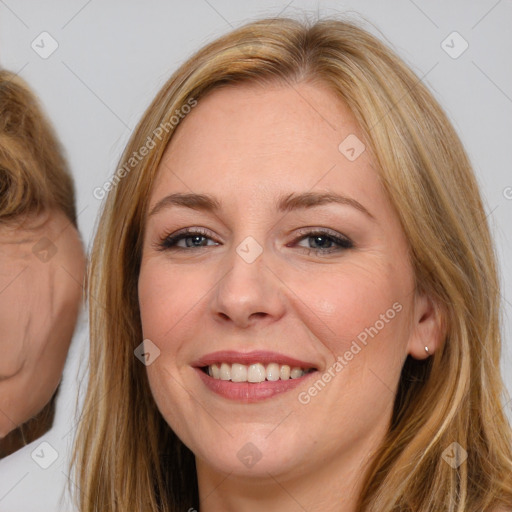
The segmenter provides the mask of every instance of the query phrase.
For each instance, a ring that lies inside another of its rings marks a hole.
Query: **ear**
[[[408,354],[417,359],[425,359],[433,354],[440,346],[443,341],[445,334],[445,323],[441,309],[438,304],[433,301],[430,296],[425,293],[417,292],[414,301],[414,310],[411,329],[411,334],[408,344]],[[428,352],[424,349],[428,347]]]

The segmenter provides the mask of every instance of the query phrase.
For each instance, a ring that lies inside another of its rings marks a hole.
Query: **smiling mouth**
[[[255,384],[267,381],[274,382],[279,380],[284,381],[292,379],[298,379],[317,370],[313,368],[291,367],[290,365],[275,363],[270,363],[265,365],[261,363],[256,363],[248,365],[237,363],[230,363],[220,362],[199,368],[205,373],[216,380],[229,381],[237,383],[253,383]]]

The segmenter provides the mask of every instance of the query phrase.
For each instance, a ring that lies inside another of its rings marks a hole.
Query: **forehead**
[[[278,194],[318,189],[352,193],[356,195],[381,192],[378,178],[364,144],[364,137],[352,112],[334,92],[319,84],[296,83],[268,85],[245,84],[225,87],[212,92],[202,99],[180,124],[162,158],[153,190],[152,204],[169,189],[186,192],[208,192],[222,196],[232,191],[241,196],[264,191],[267,195],[271,190]],[[347,147],[353,146],[359,155],[346,154]]]
[[[31,243],[39,240],[44,236],[56,237],[72,224],[63,212],[53,209],[51,210],[46,210],[38,214],[34,213],[23,214],[8,221],[0,223],[0,249],[3,249],[10,244],[16,245],[17,244]]]

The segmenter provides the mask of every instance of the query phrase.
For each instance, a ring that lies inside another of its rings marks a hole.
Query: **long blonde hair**
[[[485,512],[499,505],[512,506],[512,464],[511,431],[503,410],[504,388],[500,374],[500,294],[493,246],[478,188],[467,156],[458,137],[440,106],[415,74],[379,40],[352,22],[325,19],[312,24],[277,17],[253,22],[210,43],[180,67],[159,92],[135,130],[120,163],[124,171],[113,184],[104,206],[92,252],[89,279],[91,342],[88,386],[73,459],[78,472],[80,511],[173,511],[199,507],[194,457],[165,423],[152,398],[144,367],[132,354],[142,340],[137,291],[145,217],[150,193],[159,162],[176,126],[170,120],[192,99],[199,101],[209,92],[224,85],[248,82],[293,84],[303,80],[326,85],[347,103],[359,122],[374,163],[400,219],[409,244],[418,289],[429,294],[442,312],[447,331],[446,339],[425,365],[409,358],[403,367],[391,425],[366,479],[357,509],[368,512]],[[466,461],[454,469],[443,458],[443,452],[455,441],[469,453]],[[144,159],[129,161],[150,139],[155,143]],[[154,132],[163,125],[169,128],[159,139]]]

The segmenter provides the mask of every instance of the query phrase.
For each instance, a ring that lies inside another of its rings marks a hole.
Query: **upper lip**
[[[306,369],[312,368],[317,369],[317,365],[309,361],[305,361],[293,358],[280,353],[268,351],[260,351],[242,352],[231,350],[225,350],[207,354],[191,364],[195,367],[202,367],[209,366],[216,363],[237,363],[247,365],[258,363],[266,364],[271,363],[275,363],[292,367],[298,367]]]

